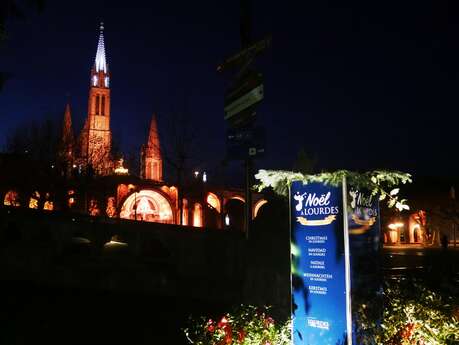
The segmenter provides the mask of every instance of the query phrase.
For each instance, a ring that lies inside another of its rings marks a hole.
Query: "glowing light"
[[[34,198],[31,197],[29,200],[29,208],[34,209],[38,209],[38,200]]]
[[[45,201],[43,206],[43,210],[50,211],[54,210],[54,205],[53,201],[50,200],[50,193],[47,192],[45,195]]]
[[[258,213],[260,209],[263,205],[267,204],[268,201],[264,199],[260,200],[256,203],[256,204],[253,211],[253,218],[257,217]]]
[[[108,89],[109,85],[109,78],[107,75],[105,78],[105,87],[107,87]]]
[[[147,215],[151,215],[156,213],[158,213],[153,210],[149,203],[148,199],[145,197],[141,197],[136,209],[137,214],[141,215],[143,220]],[[159,212],[160,218],[161,216],[161,212]],[[164,212],[162,213],[163,217],[164,217]]]
[[[45,201],[43,208],[43,210],[49,211],[53,211],[54,209],[54,205],[52,201],[46,200],[48,201]]]
[[[207,175],[205,171],[203,174],[202,180],[204,183],[207,182]]]
[[[111,218],[115,217],[116,214],[115,199],[114,197],[108,197],[107,202],[106,212],[107,216]]]
[[[98,77],[95,75],[93,75],[93,86],[96,86],[97,85]]]
[[[113,239],[108,242],[104,244],[104,248],[109,248],[124,247],[128,247],[128,244],[124,242],[121,242]]]
[[[31,197],[30,196],[29,203],[29,208],[34,209],[38,209],[38,202],[40,198],[40,195],[38,191],[35,191]]]
[[[221,211],[221,204],[219,199],[215,194],[211,193],[209,193],[207,197],[207,203],[215,209],[219,214]]]
[[[229,199],[238,200],[242,202],[245,203],[245,199],[241,196],[237,196],[237,195],[232,197]]]
[[[4,205],[6,206],[10,206],[19,207],[20,205],[18,194],[16,191],[11,190],[7,192],[4,198]]]
[[[167,223],[173,223],[173,215],[171,206],[168,200],[159,192],[152,190],[141,190],[138,192],[132,193],[124,202],[120,212],[120,218],[129,219],[137,219],[145,221]]]
[[[101,212],[98,206],[97,200],[93,199],[90,200],[89,210],[89,214],[92,216],[99,216]]]
[[[182,225],[187,226],[188,224],[188,203],[187,199],[183,199],[182,202]]]
[[[120,175],[126,175],[130,172],[129,171],[126,167],[125,169],[122,164],[123,164],[123,160],[121,158],[120,162],[121,160],[121,166],[118,167],[114,170],[115,174]]]
[[[203,224],[202,219],[202,207],[199,203],[195,203],[194,205],[193,212],[193,226],[196,227],[202,227]]]
[[[226,214],[225,217],[225,226],[230,226],[230,218],[228,214]]]
[[[68,202],[68,207],[71,208],[75,204],[75,200],[74,196],[75,192],[74,190],[69,190],[67,193],[69,197]]]
[[[102,71],[107,74],[107,66],[105,54],[104,40],[103,29],[104,31],[103,23],[101,23],[100,30],[98,45],[95,62],[95,66],[96,72],[98,72]]]
[[[392,223],[388,225],[388,228],[392,230],[398,230],[400,228],[404,227],[404,224],[400,222],[395,222],[397,223]]]
[[[199,175],[199,171],[194,171],[195,178],[197,178]]]

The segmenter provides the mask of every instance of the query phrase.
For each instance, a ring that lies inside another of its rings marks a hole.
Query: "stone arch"
[[[238,200],[245,204],[245,198],[243,196],[235,195],[233,196],[232,196],[226,201],[228,202],[232,200]]]
[[[244,224],[244,202],[241,198],[237,197],[232,197],[226,202],[225,207],[225,219],[228,219],[229,222],[229,227],[234,229],[243,230]],[[225,226],[228,226],[226,223]]]
[[[160,191],[145,189],[137,192],[134,192],[129,195],[124,202],[121,208],[120,214],[120,218],[129,219],[134,219],[152,222],[169,223],[174,223],[174,215],[170,201]]]
[[[261,207],[262,207],[269,202],[265,199],[259,199],[255,204],[252,211],[252,219],[254,219],[256,218]]]
[[[218,213],[221,213],[221,203],[219,198],[218,197],[218,196],[211,192],[210,191],[207,195],[206,201],[208,205],[212,206]]]
[[[194,203],[193,210],[193,221],[192,225],[195,227],[202,227],[203,225],[203,214],[202,205],[199,203]]]

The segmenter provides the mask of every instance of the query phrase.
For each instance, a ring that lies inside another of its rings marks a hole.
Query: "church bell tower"
[[[108,70],[108,64],[106,60],[104,41],[104,26],[101,22],[97,51],[94,65],[91,70],[90,86],[88,104],[88,115],[85,124],[84,132],[86,132],[82,143],[82,155],[86,158],[87,164],[91,166],[97,175],[108,175],[112,168],[111,154],[110,107],[110,74]]]

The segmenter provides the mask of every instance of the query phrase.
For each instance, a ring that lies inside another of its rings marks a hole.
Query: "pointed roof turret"
[[[74,136],[72,127],[71,110],[70,105],[71,104],[67,103],[65,108],[63,124],[62,135],[62,142],[66,144],[67,145],[71,145],[73,144]]]
[[[160,143],[157,125],[156,114],[153,114],[152,116],[149,133],[148,141],[147,146],[151,151],[151,156],[157,158],[161,158],[161,154]]]
[[[95,61],[95,68],[96,72],[98,72],[102,71],[107,74],[108,69],[108,65],[106,59],[104,41],[104,24],[105,23],[101,22],[100,27],[100,31],[98,44],[96,56]]]

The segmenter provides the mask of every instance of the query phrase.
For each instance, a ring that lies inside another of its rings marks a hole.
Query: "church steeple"
[[[105,49],[104,38],[104,25],[105,24],[101,23],[96,55],[91,75],[91,86],[94,87],[109,88],[109,84],[110,80],[109,75],[108,66]]]
[[[96,72],[98,72],[102,71],[105,73],[109,72],[108,71],[108,65],[107,65],[105,53],[104,38],[103,32],[104,28],[104,24],[102,22],[100,26],[100,31],[98,45],[95,61],[95,65],[94,65]]]
[[[163,164],[162,160],[160,142],[158,132],[157,122],[155,113],[153,115],[151,121],[147,145],[142,146],[142,163],[141,172],[142,178],[157,181],[163,181]]]
[[[72,125],[71,112],[70,105],[71,104],[67,103],[65,108],[62,130],[62,135],[61,140],[59,146],[59,157],[63,173],[68,177],[71,175],[71,170],[74,160],[74,135]]]
[[[82,136],[83,140],[81,150],[82,154],[86,159],[87,163],[90,164],[97,174],[104,175],[110,173],[111,167],[111,159],[110,155],[111,147],[110,114],[110,75],[106,58],[104,39],[104,26],[101,22],[95,62],[91,70],[91,81],[89,93],[88,108],[88,116],[85,125],[85,129],[88,135]]]
[[[63,124],[62,135],[62,140],[63,142],[68,144],[69,145],[73,145],[74,137],[72,125],[71,112],[70,104],[68,102],[65,107]]]

